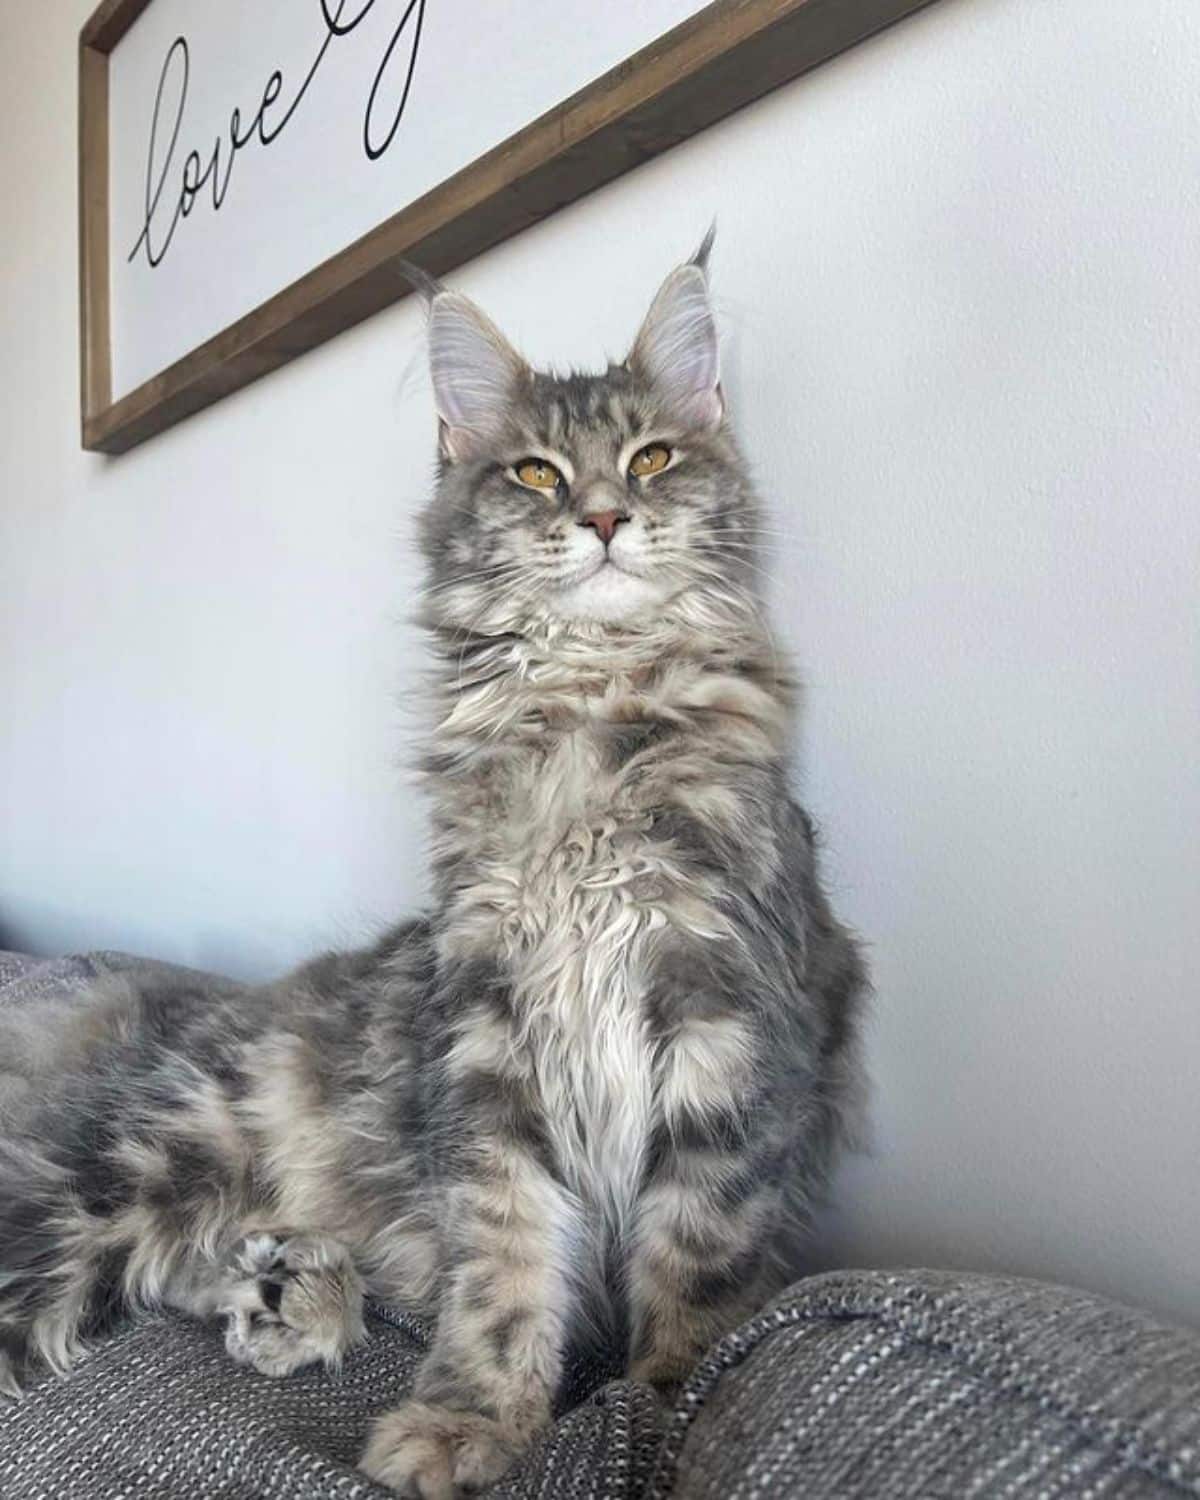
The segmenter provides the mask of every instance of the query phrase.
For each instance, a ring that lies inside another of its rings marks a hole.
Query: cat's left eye
[[[518,480],[527,487],[550,491],[555,491],[563,481],[561,473],[554,465],[545,460],[537,458],[526,458],[513,467]]]
[[[671,450],[662,444],[651,444],[638,451],[633,457],[629,466],[629,473],[633,476],[641,478],[658,473],[667,466],[671,458]]]

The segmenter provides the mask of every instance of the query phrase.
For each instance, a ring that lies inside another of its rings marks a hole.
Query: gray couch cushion
[[[1141,1497],[1200,1493],[1200,1337],[1097,1297],[1025,1280],[929,1271],[833,1273],[802,1282],[717,1347],[690,1379],[669,1424],[650,1493],[699,1500],[805,1496],[831,1500],[921,1500],[1005,1497]]]
[[[167,1315],[150,1317],[106,1340],[63,1381],[46,1375],[13,1407],[0,1402],[0,1495],[5,1500],[226,1500],[381,1500],[389,1493],[364,1478],[355,1468],[371,1417],[403,1401],[424,1351],[425,1329],[403,1315],[376,1309],[368,1321],[370,1339],[335,1375],[315,1367],[275,1381],[230,1362],[218,1330]],[[654,1394],[627,1381],[612,1382],[568,1412],[491,1493],[509,1500],[549,1497],[630,1500],[644,1493],[661,1435],[661,1415]]]

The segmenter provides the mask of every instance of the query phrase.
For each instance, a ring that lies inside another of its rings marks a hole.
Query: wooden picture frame
[[[108,57],[152,0],[103,0],[81,31],[79,59],[79,179],[82,443],[85,449],[119,454],[406,296],[410,288],[394,263],[407,256],[435,275],[443,274],[925,5],[932,0],[717,0],[522,129],[128,393],[113,401],[110,339]]]

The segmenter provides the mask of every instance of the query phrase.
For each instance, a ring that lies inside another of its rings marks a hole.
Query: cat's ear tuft
[[[528,375],[528,367],[488,317],[464,295],[438,287],[427,301],[429,359],[442,455],[448,462],[457,462],[481,452],[499,431],[519,385]]]
[[[709,295],[707,265],[716,226],[710,228],[694,258],[672,271],[660,288],[638,334],[628,360],[629,366],[653,385],[664,402],[686,422],[703,430],[712,430],[719,426],[724,414],[724,402],[719,381],[719,353],[717,332]]]
[[[421,297],[427,310],[435,297],[446,290],[439,281],[415,263],[402,257],[395,257],[394,265],[400,274]]]
[[[707,276],[708,270],[708,263],[715,239],[717,228],[716,220],[714,219],[705,234],[698,248],[691,258],[688,264],[695,266]]]

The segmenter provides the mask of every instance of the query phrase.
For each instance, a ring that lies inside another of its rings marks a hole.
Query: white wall
[[[930,10],[484,258],[457,276],[538,358],[590,362],[623,348],[658,277],[720,215],[716,279],[726,316],[729,393],[778,527],[779,636],[802,657],[809,683],[806,798],[825,826],[840,906],[871,940],[877,983],[877,1153],[845,1170],[823,1260],[987,1265],[1072,1280],[1200,1321],[1196,977],[1200,949],[1195,578],[1198,555],[1200,16],[1178,0],[942,0]],[[0,837],[0,941],[40,951],[120,946],[249,975],[269,973],[322,943],[352,940],[422,896],[421,816],[397,769],[413,729],[401,706],[420,669],[420,641],[403,622],[415,580],[407,523],[429,479],[431,431],[415,308],[400,307],[119,460],[77,449],[74,35],[92,0],[28,7],[4,0],[0,62]]]

